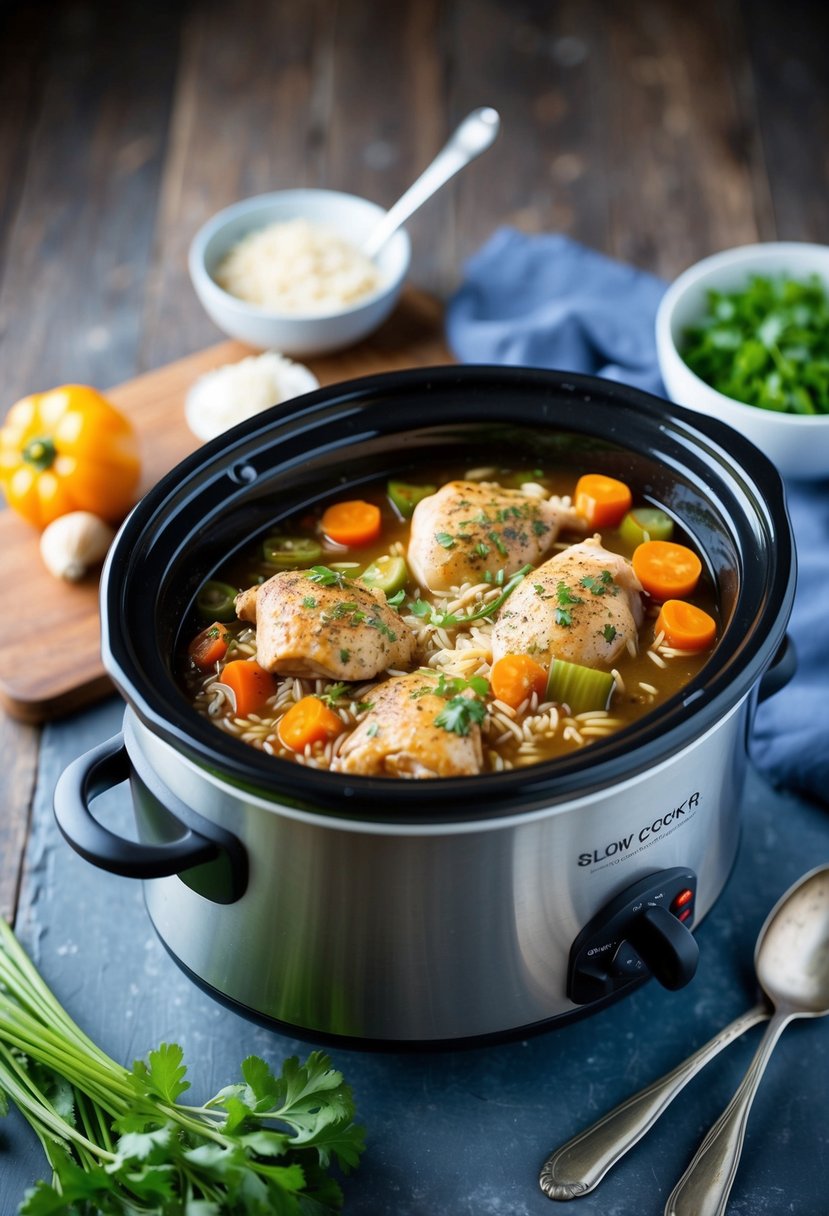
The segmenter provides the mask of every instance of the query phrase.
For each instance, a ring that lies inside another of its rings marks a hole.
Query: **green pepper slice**
[[[272,535],[263,541],[262,548],[264,559],[267,564],[285,570],[307,567],[317,562],[322,554],[322,546],[311,537],[295,537],[279,535]]]
[[[369,586],[379,588],[388,597],[403,589],[408,581],[409,575],[406,563],[402,557],[386,555],[378,558],[370,564],[360,577],[360,580]]]
[[[236,619],[235,600],[238,593],[236,588],[221,581],[209,580],[203,584],[198,594],[196,604],[198,614],[206,620],[224,622]]]
[[[651,540],[669,541],[673,535],[674,525],[670,517],[661,509],[652,507],[639,507],[632,510],[626,514],[619,528],[621,538],[633,548],[644,542]]]
[[[390,480],[387,485],[387,492],[389,499],[402,519],[411,518],[416,505],[423,499],[435,493],[436,485],[414,485],[394,480]]]

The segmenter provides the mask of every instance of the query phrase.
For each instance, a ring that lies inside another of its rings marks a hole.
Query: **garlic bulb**
[[[45,528],[40,539],[40,553],[47,568],[55,577],[75,582],[83,578],[89,569],[104,558],[115,536],[114,530],[98,516],[86,511],[74,511],[57,518]]]

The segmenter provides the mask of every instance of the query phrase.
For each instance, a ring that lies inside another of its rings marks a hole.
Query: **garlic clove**
[[[57,518],[44,529],[40,539],[40,552],[45,566],[54,577],[73,582],[80,581],[89,570],[104,558],[115,536],[115,532],[107,523],[91,512],[75,511]]]

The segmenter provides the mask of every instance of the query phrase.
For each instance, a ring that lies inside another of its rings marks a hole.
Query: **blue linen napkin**
[[[447,306],[446,337],[455,356],[462,362],[495,363],[560,369],[604,376],[666,397],[659,372],[654,335],[655,314],[666,285],[656,277],[623,264],[557,234],[528,235],[508,228],[500,229],[467,264],[464,282]],[[790,684],[758,707],[750,748],[755,763],[775,785],[788,786],[829,805],[829,617],[825,605],[829,597],[829,484],[788,483],[787,494],[798,552],[798,587],[789,631],[798,653],[798,669]]]

